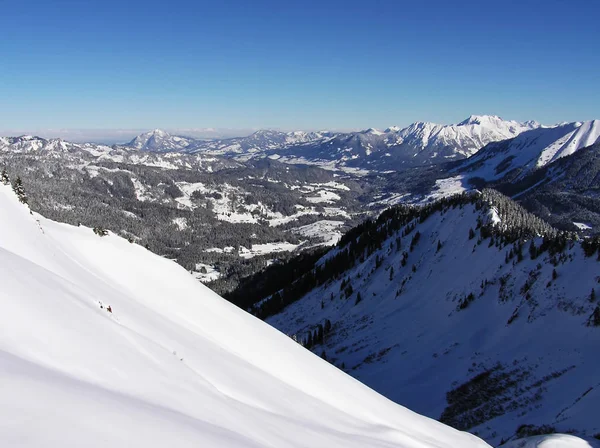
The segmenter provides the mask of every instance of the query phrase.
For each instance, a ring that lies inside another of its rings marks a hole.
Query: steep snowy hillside
[[[30,213],[27,206],[20,204],[8,185],[0,185],[0,328],[0,419],[0,439],[5,446],[116,447],[212,446],[227,447],[486,447],[483,441],[397,406],[293,342],[287,337],[230,304],[201,285],[180,267],[114,235],[98,236],[88,228],[60,224]]]
[[[377,222],[364,224],[343,237],[340,245],[316,263],[314,271],[298,265],[294,278],[285,278],[285,268],[278,267],[283,285],[274,284],[270,297],[256,304],[253,310],[275,326],[393,400],[456,427],[476,433],[490,443],[544,433],[572,431],[588,438],[600,433],[600,385],[597,349],[600,343],[600,329],[598,239],[585,244],[587,257],[579,243],[570,241],[508,199],[490,190],[482,194],[462,195],[416,209],[402,205],[384,213]],[[249,296],[268,289],[263,285],[245,285]]]
[[[579,149],[589,146],[600,140],[600,120],[581,122],[560,125],[553,127],[544,127],[525,132],[515,138],[497,143],[491,143],[461,165],[459,171],[470,177],[478,177],[489,181],[502,178],[508,175],[515,177],[521,177],[535,170],[561,158],[572,154]]]

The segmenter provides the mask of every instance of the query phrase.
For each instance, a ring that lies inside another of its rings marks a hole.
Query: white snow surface
[[[590,230],[593,228],[590,225],[585,223],[573,222],[574,225],[580,230]]]
[[[115,235],[99,237],[88,228],[59,224],[32,213],[16,200],[9,187],[0,184],[0,322],[0,436],[3,446],[26,448],[43,446],[54,447],[233,447],[486,447],[485,443],[474,436],[453,429],[398,406],[307,351],[291,339],[220,298],[197,281],[181,267]]]
[[[504,448],[600,448],[600,441],[585,440],[572,435],[564,434],[551,434],[549,435],[538,436],[515,440],[503,445]]]
[[[337,244],[342,237],[342,233],[339,229],[344,225],[344,222],[332,220],[322,220],[306,225],[294,229],[294,232],[306,237],[317,237],[323,239],[323,245],[330,246]]]

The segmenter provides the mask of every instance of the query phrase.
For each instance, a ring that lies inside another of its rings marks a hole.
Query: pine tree
[[[308,334],[307,341],[306,339],[305,347],[309,348],[310,349],[312,347],[313,343],[312,332],[309,331]]]
[[[534,260],[538,255],[538,250],[535,244],[534,240],[532,240],[529,248],[530,256],[531,260]]]
[[[596,289],[592,288],[589,300],[591,301],[589,302],[595,302],[596,298],[596,295],[595,290]]]
[[[356,305],[361,302],[362,298],[362,297],[360,293],[361,292],[358,292],[356,297],[355,304]]]
[[[14,192],[17,196],[20,202],[26,204],[28,201],[21,178],[18,176],[12,186]]]
[[[439,252],[441,250],[442,246],[442,244],[440,240],[438,240],[436,252]]]
[[[10,179],[7,172],[5,168],[3,168],[1,173],[0,176],[0,180],[3,184],[7,185],[10,183]]]
[[[319,324],[317,328],[317,339],[318,343],[322,343],[323,341],[324,333],[324,329],[323,325]]]
[[[392,265],[390,268],[390,272],[389,279],[391,282],[393,279],[394,273],[394,269]]]
[[[600,326],[600,306],[596,306],[596,307],[589,319],[589,325],[597,327]]]

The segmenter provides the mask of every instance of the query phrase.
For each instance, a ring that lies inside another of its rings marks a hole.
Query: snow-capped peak
[[[383,135],[385,132],[380,131],[374,128],[368,128],[367,130],[363,131],[364,134],[379,135]]]
[[[489,125],[498,124],[505,121],[502,118],[496,115],[471,115],[465,120],[464,120],[457,125],[459,126],[472,125],[476,124],[477,125]]]
[[[128,143],[127,146],[140,150],[156,152],[163,152],[183,150],[189,146],[193,139],[172,135],[165,131],[157,128],[151,131],[141,134]]]

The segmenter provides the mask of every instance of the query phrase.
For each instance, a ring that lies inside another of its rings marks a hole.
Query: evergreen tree
[[[441,250],[442,246],[442,244],[440,240],[438,240],[436,252],[439,252]]]
[[[310,349],[313,345],[313,341],[312,332],[309,331],[308,334],[306,341],[305,346],[306,347]]]
[[[592,288],[589,300],[591,301],[589,302],[595,302],[596,298],[596,295],[595,290],[596,289]]]
[[[529,250],[530,254],[530,258],[533,260],[537,258],[538,254],[538,249],[535,244],[534,240],[532,240],[530,244]]]
[[[393,279],[394,273],[394,269],[392,265],[390,268],[390,272],[389,279],[391,282]]]
[[[362,298],[361,294],[359,293],[361,292],[358,292],[355,300],[355,305],[356,305],[361,302]]]
[[[317,328],[317,339],[318,343],[323,343],[324,332],[324,328],[323,325],[319,324]]]
[[[3,168],[1,173],[0,176],[0,180],[3,184],[8,185],[10,182],[10,180],[7,172],[5,168]]]
[[[596,306],[596,307],[589,319],[589,324],[596,327],[600,326],[600,306]]]
[[[24,189],[23,183],[20,177],[21,176],[18,176],[12,186],[14,192],[17,196],[20,202],[26,204],[28,201],[28,199]]]

